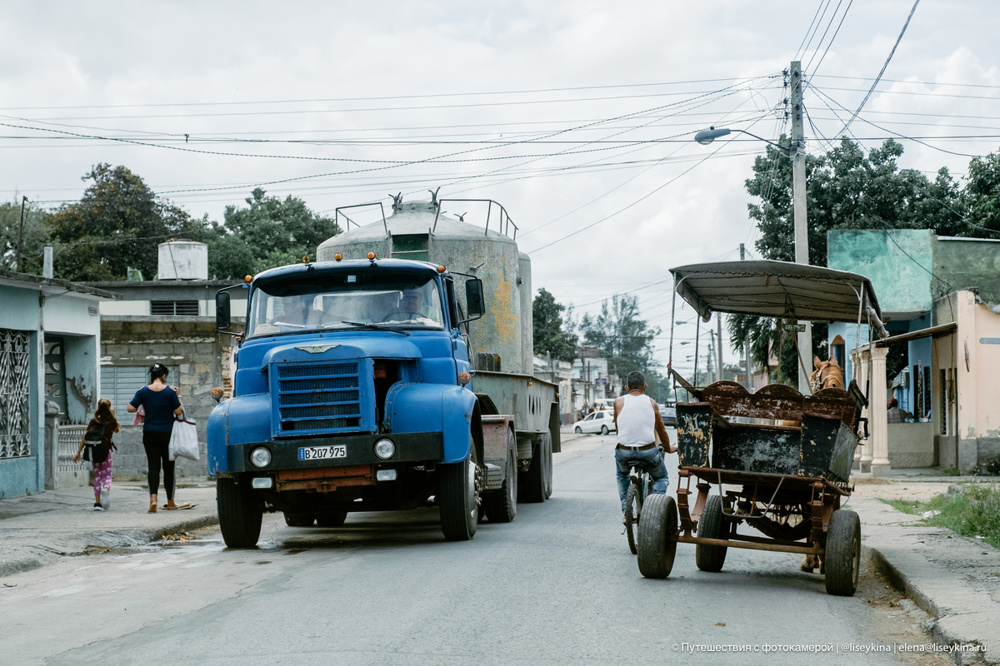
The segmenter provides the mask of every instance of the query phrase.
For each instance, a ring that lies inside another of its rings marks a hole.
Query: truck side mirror
[[[230,294],[225,291],[219,291],[216,296],[216,325],[218,332],[227,331],[231,324],[231,307]]]
[[[481,318],[485,313],[485,305],[482,280],[478,278],[471,278],[466,283],[466,300],[469,318],[465,321],[471,321]]]

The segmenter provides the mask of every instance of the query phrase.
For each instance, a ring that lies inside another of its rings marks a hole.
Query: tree
[[[30,200],[24,207],[24,215],[23,232],[21,221],[22,202],[0,204],[0,266],[23,273],[41,274],[42,270],[43,256],[43,247],[48,241],[50,213],[44,210],[31,205]],[[21,265],[17,265],[17,254],[19,241],[21,245]]]
[[[79,202],[63,206],[50,219],[51,239],[56,242],[54,260],[57,277],[77,281],[125,280],[128,268],[138,268],[147,279],[156,276],[158,259],[157,245],[171,238],[180,237],[193,230],[190,217],[185,211],[165,201],[160,201],[142,179],[123,166],[112,167],[107,164],[97,164],[82,180],[93,180]]]
[[[620,297],[615,295],[609,308],[608,300],[603,301],[600,315],[594,317],[584,315],[579,325],[586,344],[598,348],[609,362],[609,370],[612,375],[624,375],[634,370],[638,370],[648,375],[655,370],[656,364],[653,355],[652,341],[660,332],[659,327],[650,327],[647,322],[639,318],[638,297],[625,295]]]
[[[542,287],[534,300],[532,307],[532,317],[534,348],[534,355],[540,355],[551,354],[552,358],[571,363],[576,357],[577,336],[566,331],[562,316],[565,306],[557,302],[551,293]]]
[[[995,152],[983,157],[975,157],[970,161],[968,180],[964,191],[965,209],[975,226],[970,228],[968,235],[995,238],[1000,231],[1000,153]]]
[[[257,187],[246,201],[248,208],[242,208],[232,205],[225,207],[224,225],[212,225],[205,242],[209,244],[209,271],[219,279],[237,278],[276,266],[300,262],[304,256],[314,257],[319,244],[342,231],[333,219],[313,213],[302,200],[290,195],[283,200],[277,197],[268,197],[263,189]]]

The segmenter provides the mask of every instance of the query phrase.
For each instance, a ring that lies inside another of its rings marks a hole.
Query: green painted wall
[[[936,240],[932,232],[928,230],[839,230],[828,232],[828,267],[857,273],[868,277],[871,281],[883,313],[921,312],[930,310],[932,303],[932,286],[933,250]]]
[[[1000,303],[1000,241],[973,239],[946,238],[937,240],[934,246],[934,273],[942,277],[943,281],[936,280],[933,289],[935,297],[943,296],[950,291],[977,288],[982,299],[990,306]]]

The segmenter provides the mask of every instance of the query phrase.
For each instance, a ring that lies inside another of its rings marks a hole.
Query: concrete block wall
[[[135,317],[102,320],[102,364],[149,367],[156,362],[179,368],[178,376],[168,376],[168,383],[179,387],[186,415],[197,422],[201,456],[198,462],[180,458],[177,463],[177,474],[186,477],[207,477],[206,430],[208,416],[217,403],[210,395],[211,388],[224,386],[222,361],[229,358],[228,351],[233,339],[230,335],[220,334],[215,330],[215,318],[205,317],[170,320]],[[142,442],[141,426],[130,426],[132,414],[118,414],[124,428],[114,437],[118,450],[115,455],[114,474],[146,476],[148,468]]]

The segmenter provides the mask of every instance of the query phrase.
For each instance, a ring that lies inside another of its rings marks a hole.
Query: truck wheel
[[[512,430],[508,428],[507,443],[507,460],[505,468],[505,477],[501,488],[482,497],[486,516],[491,522],[504,523],[510,522],[515,518],[517,510],[518,488],[517,450],[516,439]]]
[[[340,527],[345,523],[347,515],[347,511],[330,510],[316,514],[316,522],[319,527],[327,528]]]
[[[234,478],[218,478],[217,483],[217,506],[222,535],[227,546],[233,548],[250,548],[256,546],[260,533],[262,522],[262,508],[253,496],[252,491],[248,482],[238,483]]]
[[[289,512],[284,512],[284,517],[286,525],[292,527],[311,527],[315,520],[313,514],[305,512]]]
[[[439,465],[439,484],[438,501],[440,508],[442,530],[446,539],[452,541],[471,540],[476,533],[479,509],[478,504],[477,479],[478,467],[475,447],[470,436],[470,451],[467,460],[457,463]]]
[[[551,436],[550,432],[545,432],[537,443],[533,447],[531,463],[529,469],[523,472],[520,482],[521,488],[521,500],[530,503],[544,502],[552,493],[552,453]]]
[[[672,569],[676,553],[678,516],[675,502],[672,496],[664,494],[654,494],[647,497],[642,507],[638,532],[637,559],[640,573],[645,577],[662,579],[668,577]]]
[[[697,536],[701,538],[722,539],[727,538],[726,531],[727,526],[722,510],[722,496],[714,495],[708,499],[698,524]],[[728,548],[724,546],[707,545],[698,543],[696,547],[696,565],[700,570],[708,572],[718,572],[722,570]]]
[[[857,513],[847,510],[835,510],[831,516],[826,539],[825,558],[825,585],[828,594],[839,596],[853,596],[856,591],[860,568],[861,544],[860,521]]]

